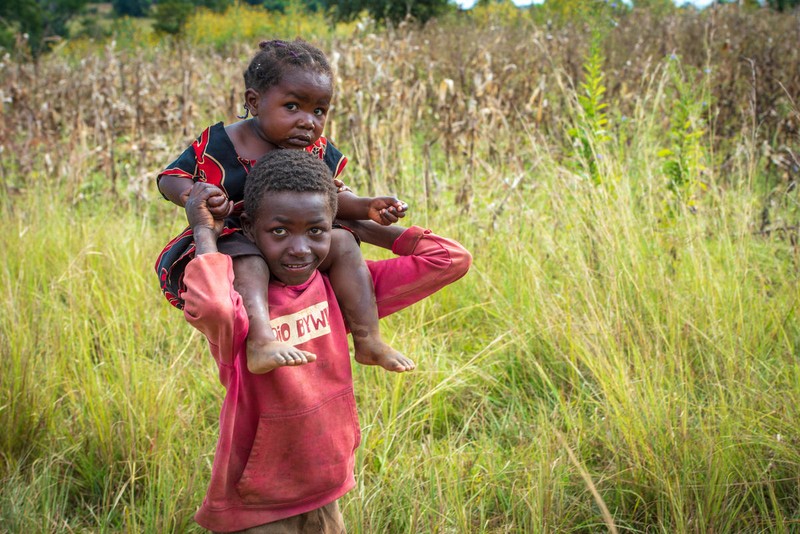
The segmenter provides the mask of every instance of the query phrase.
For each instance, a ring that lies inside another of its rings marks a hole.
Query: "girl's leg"
[[[268,298],[269,269],[261,256],[250,255],[233,257],[234,287],[241,296],[249,321],[249,328],[247,338],[247,365],[250,372],[256,374],[262,374],[282,366],[302,365],[316,360],[315,354],[297,349],[290,345],[278,341],[273,332],[269,322]]]
[[[342,229],[333,229],[330,253],[319,269],[327,271],[334,291],[352,335],[356,361],[365,365],[378,365],[390,371],[400,372],[409,371],[415,368],[414,362],[385,343],[381,338],[378,323],[378,315],[372,278],[357,243],[349,231]]]

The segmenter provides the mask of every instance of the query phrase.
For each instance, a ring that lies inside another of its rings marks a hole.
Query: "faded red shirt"
[[[269,287],[269,305],[272,327],[280,339],[317,355],[316,362],[298,367],[283,367],[258,376],[247,371],[245,345],[248,323],[240,295],[234,290],[231,257],[221,254],[207,254],[194,258],[186,268],[185,319],[206,335],[226,391],[220,415],[220,431],[209,488],[195,519],[203,527],[220,532],[241,530],[313,510],[338,499],[354,486],[354,452],[361,440],[353,390],[349,351],[344,321],[327,276],[317,272],[301,286],[286,286],[273,280]],[[411,226],[394,242],[393,251],[399,257],[367,263],[373,278],[380,317],[413,304],[463,276],[471,266],[471,256],[459,243]]]

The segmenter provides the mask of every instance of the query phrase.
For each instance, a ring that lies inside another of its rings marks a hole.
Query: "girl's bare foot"
[[[302,365],[316,361],[316,354],[301,350],[285,343],[280,342],[276,340],[265,340],[261,341],[247,339],[247,362],[248,370],[254,374],[263,374],[271,371],[278,367]]]
[[[355,360],[362,365],[378,365],[389,371],[396,372],[405,372],[415,369],[415,363],[409,358],[398,352],[378,338],[370,337],[359,337],[354,334],[353,338],[354,342],[355,356]]]

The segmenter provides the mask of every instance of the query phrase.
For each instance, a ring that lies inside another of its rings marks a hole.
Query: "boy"
[[[354,452],[361,439],[354,398],[346,326],[327,277],[316,269],[328,254],[337,194],[326,164],[304,151],[278,150],[268,153],[248,174],[242,228],[263,254],[272,276],[268,292],[271,326],[278,338],[298,348],[300,353],[266,374],[250,374],[246,365],[247,316],[238,293],[234,290],[231,258],[217,252],[216,244],[223,222],[212,218],[209,208],[228,202],[218,188],[207,183],[195,183],[185,208],[194,233],[198,256],[186,268],[185,318],[206,335],[226,392],[220,416],[220,433],[207,495],[195,518],[201,526],[217,532],[243,531],[262,534],[280,532],[345,532],[336,501],[354,486]],[[416,227],[407,229],[359,223],[355,225],[362,240],[394,250],[398,257],[369,264],[381,317],[404,308],[463,276],[472,262],[469,253],[457,243]]]

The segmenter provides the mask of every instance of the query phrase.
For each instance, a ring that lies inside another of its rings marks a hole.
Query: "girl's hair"
[[[337,191],[329,168],[319,157],[304,150],[295,149],[271,150],[258,161],[247,176],[244,193],[244,211],[255,219],[266,194],[277,192],[300,192],[323,193],[327,198],[327,203],[333,217],[337,211]]]
[[[333,77],[329,62],[322,51],[305,41],[299,38],[292,41],[273,40],[260,42],[259,47],[260,49],[253,58],[244,73],[245,89],[255,89],[258,93],[262,93],[280,82],[285,72],[291,68],[300,68],[310,70]]]

